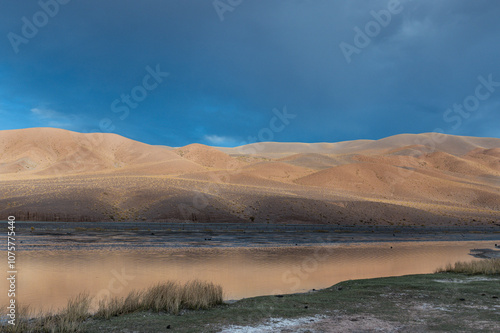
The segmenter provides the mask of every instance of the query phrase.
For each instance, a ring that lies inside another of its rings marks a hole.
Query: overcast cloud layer
[[[492,0],[416,0],[412,1],[314,0],[141,0],[56,0],[26,1],[5,0],[0,3],[0,130],[45,126],[57,127],[84,132],[97,131],[112,132],[147,143],[178,146],[196,142],[212,145],[232,146],[259,140],[315,142],[332,142],[356,139],[376,139],[396,134],[438,131],[450,134],[500,137],[500,48],[500,2]]]

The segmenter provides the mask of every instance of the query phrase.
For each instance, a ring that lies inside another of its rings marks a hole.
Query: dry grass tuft
[[[133,312],[149,310],[156,312],[164,311],[165,312],[176,314],[182,309],[207,309],[222,303],[223,299],[223,292],[221,286],[206,282],[196,281],[190,281],[183,285],[169,281],[169,282],[158,284],[142,291],[132,291],[127,297],[123,298],[113,297],[99,301],[99,307],[95,315],[96,317],[107,318]]]
[[[473,275],[482,274],[492,275],[496,274],[500,274],[500,258],[496,258],[494,259],[485,259],[480,261],[464,262],[457,262],[454,264],[449,264],[445,267],[439,269],[435,272],[439,273],[446,272],[461,273]]]
[[[59,332],[63,333],[68,332],[81,332],[81,323],[90,316],[89,310],[92,298],[87,293],[82,293],[68,301],[67,305],[59,314],[36,313],[27,306],[23,306],[19,307],[16,316],[16,325],[5,325],[0,327],[0,331],[8,333],[27,332]]]
[[[182,294],[181,299],[185,308],[194,310],[201,309],[206,309],[222,303],[223,301],[223,292],[221,286],[210,283],[205,283],[198,281],[190,281],[183,286],[185,287],[181,290]]]
[[[89,294],[85,293],[81,293],[76,297],[69,300],[66,307],[58,316],[65,319],[69,321],[75,321],[73,322],[83,321],[89,317],[91,303],[92,299]]]
[[[18,306],[17,311],[16,322],[16,326],[8,325],[0,327],[2,332],[10,333],[25,332],[29,332],[28,327],[28,321],[31,316],[31,309],[27,306]],[[4,309],[7,307],[3,306],[2,309],[2,317],[7,315]]]
[[[98,310],[92,314],[91,309],[92,298],[87,293],[83,293],[69,300],[66,307],[57,314],[36,314],[28,307],[18,307],[15,326],[9,325],[0,326],[0,331],[5,333],[32,332],[81,332],[83,322],[90,317],[110,319],[110,317],[123,315],[128,313],[151,310],[157,312],[163,311],[176,314],[182,309],[207,309],[222,303],[223,297],[222,287],[209,282],[191,281],[183,285],[169,281],[141,291],[132,291],[125,297],[113,297],[99,301]]]
[[[178,313],[181,305],[181,287],[177,283],[171,282],[156,285],[143,292],[142,297],[142,304],[144,308],[149,309],[156,312],[163,311],[173,313]]]

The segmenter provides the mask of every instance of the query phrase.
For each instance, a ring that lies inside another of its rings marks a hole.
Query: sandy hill
[[[483,163],[480,159],[476,161],[471,159],[467,158],[467,155],[463,157],[454,156],[450,154],[443,152],[436,152],[425,156],[425,160],[433,167],[440,170],[456,173],[466,176],[474,175],[475,176],[492,174],[493,175],[500,175],[500,169],[491,168],[488,164]]]
[[[299,153],[301,154],[296,154],[285,157],[277,160],[288,164],[313,169],[319,170],[324,169],[335,166],[345,164],[352,163],[352,155],[336,155],[330,154],[308,153]]]
[[[463,156],[463,158],[481,163],[485,165],[494,170],[499,171],[500,169],[500,148],[484,149],[480,148],[476,148],[467,154]]]
[[[500,139],[465,137],[428,133],[398,135],[378,140],[360,140],[335,143],[257,143],[235,148],[216,148],[198,144],[177,148],[147,145],[115,134],[85,134],[50,128],[34,128],[24,130],[0,131],[0,219],[15,213],[22,219],[46,220],[59,219],[74,221],[89,220],[151,220],[213,222],[276,222],[358,224],[465,224],[500,225]]]
[[[168,162],[176,165],[176,172],[181,168],[193,171],[200,167],[169,150],[135,141],[113,134],[105,134],[101,133],[85,134],[50,128],[35,128],[11,131],[0,131],[0,175],[4,178],[11,176],[41,176],[97,173],[99,172],[133,170],[144,172],[154,171],[160,165]]]
[[[303,153],[307,154],[311,153],[326,154],[337,154],[359,150],[366,144],[373,141],[368,140],[357,140],[355,141],[351,141],[335,143],[291,143],[269,142],[263,142],[255,143],[233,148],[216,148],[228,154],[236,156],[255,155],[273,159],[280,158],[284,158],[290,155]]]
[[[270,162],[261,162],[246,166],[242,168],[241,172],[247,175],[251,175],[255,177],[260,177],[265,179],[274,180],[285,182],[290,182],[296,179],[304,176],[311,173],[313,171],[305,167],[302,167],[288,164],[277,161],[272,161]]]
[[[420,149],[426,152],[442,151],[454,155],[463,155],[476,148],[483,148],[487,149],[500,147],[500,139],[496,138],[487,138],[467,137],[433,133],[425,133],[421,134],[401,134],[377,140],[358,140],[333,143],[287,143],[265,142],[255,143],[233,148],[216,148],[230,155],[240,155],[253,154],[271,158],[282,158],[293,154],[306,153],[333,154],[354,154],[359,153],[370,154],[381,153],[399,149],[402,147],[420,146]]]
[[[200,144],[191,144],[184,147],[178,148],[173,151],[185,159],[192,161],[200,165],[211,168],[224,169],[233,169],[242,166],[244,163],[235,158],[231,157],[227,154],[219,150],[212,147]]]

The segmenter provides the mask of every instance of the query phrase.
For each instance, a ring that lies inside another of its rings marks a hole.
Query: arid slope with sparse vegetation
[[[148,145],[113,134],[85,134],[50,128],[0,131],[0,219],[15,214],[18,220],[61,221],[159,221],[305,223],[352,225],[500,225],[500,139],[464,137],[432,134],[403,134],[379,140],[363,140],[335,143],[258,143],[236,148],[217,148],[196,144],[178,148]]]

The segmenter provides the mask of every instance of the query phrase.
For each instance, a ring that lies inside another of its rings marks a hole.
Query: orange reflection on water
[[[492,242],[408,242],[396,243],[358,244],[316,247],[270,248],[228,248],[138,249],[47,251],[34,251],[18,252],[18,274],[17,297],[18,303],[29,304],[33,308],[56,309],[65,305],[68,299],[86,290],[93,296],[113,295],[122,296],[134,289],[141,289],[162,281],[171,280],[183,282],[194,279],[209,281],[222,285],[227,299],[236,299],[260,295],[290,293],[324,288],[346,280],[433,272],[439,267],[460,260],[478,260],[468,255],[471,248],[489,248]],[[2,290],[8,290],[5,278],[0,284]],[[8,299],[3,295],[3,305]]]

